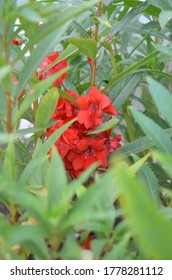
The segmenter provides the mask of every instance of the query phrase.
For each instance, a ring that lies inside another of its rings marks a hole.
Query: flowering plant
[[[171,88],[171,22],[170,18],[172,6],[168,0],[160,1],[151,0],[125,1],[98,0],[84,1],[43,1],[1,0],[0,5],[0,126],[0,259],[54,259],[58,260],[73,259],[105,259],[172,259],[171,246],[172,227],[171,220],[172,188],[171,184],[172,174],[171,109],[172,105]]]

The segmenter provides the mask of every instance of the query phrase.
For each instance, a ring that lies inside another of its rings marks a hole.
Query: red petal
[[[83,155],[78,155],[73,161],[73,167],[75,171],[82,170],[84,165],[84,160],[85,160]]]
[[[84,139],[83,139],[79,142],[78,147],[77,147],[80,152],[84,151],[88,148],[89,144],[86,138]]]
[[[103,111],[109,114],[116,115],[118,115],[118,113],[112,104],[110,104],[110,105],[104,108],[103,107]]]
[[[88,154],[88,156],[85,156],[84,168],[83,169],[85,170],[89,167],[94,163],[96,162],[96,160],[94,156],[92,155],[94,154]]]
[[[79,97],[76,101],[76,102],[81,110],[87,110],[89,106],[88,105],[88,100],[87,102],[88,97],[86,96],[83,96]]]

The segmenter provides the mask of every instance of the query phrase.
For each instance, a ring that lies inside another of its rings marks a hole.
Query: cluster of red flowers
[[[51,128],[47,129],[46,137],[48,137],[63,125],[76,117],[76,120],[61,136],[57,141],[55,145],[64,161],[65,166],[71,177],[76,178],[86,169],[92,164],[99,161],[99,166],[103,168],[107,168],[107,157],[115,150],[120,147],[120,135],[110,138],[111,130],[95,134],[92,134],[95,136],[89,136],[88,133],[93,131],[98,126],[103,123],[104,112],[110,115],[117,115],[117,112],[113,106],[110,99],[96,87],[92,87],[90,91],[87,95],[79,97],[78,94],[70,90],[66,92],[75,99],[75,104],[74,104],[65,98],[60,98],[56,107],[56,110],[51,118],[56,122]],[[58,52],[55,53],[46,57],[39,68],[40,71],[36,73],[39,80],[43,80],[49,77],[68,66],[66,59],[64,59],[46,70],[47,66],[53,63],[59,56]],[[64,72],[53,84],[53,86],[63,86],[63,80],[68,76]],[[15,76],[13,78],[16,86],[18,82]],[[24,97],[24,91],[20,97],[20,98]]]
[[[111,115],[117,115],[117,112],[113,106],[110,99],[104,94],[100,92],[98,88],[92,87],[89,93],[85,96],[80,97],[74,92],[68,89],[67,93],[75,98],[77,106],[75,105],[65,98],[60,98],[57,105],[56,110],[53,115],[52,120],[58,122],[51,128],[47,129],[47,138],[55,131],[70,120],[76,118],[76,120],[61,136],[57,141],[55,145],[64,161],[65,166],[71,177],[77,177],[92,164],[99,161],[99,166],[103,168],[107,168],[107,157],[115,150],[120,147],[120,134],[110,139],[111,130],[99,133],[92,137],[86,134],[92,131],[103,122],[104,113],[107,113]]]
[[[59,53],[57,52],[54,53],[54,54],[47,56],[39,67],[39,71],[36,72],[36,76],[37,76],[39,80],[43,80],[62,70],[68,66],[66,59],[64,59],[59,62],[58,62],[49,69],[46,70],[47,67],[51,64],[59,57]],[[63,80],[67,77],[67,73],[63,73],[59,78],[54,81],[53,86],[63,86]],[[25,89],[23,89],[21,93],[18,97],[18,101],[19,100],[25,95]],[[16,76],[13,76],[13,81],[16,86],[18,85],[18,81]],[[18,39],[14,39],[11,41],[15,44],[20,45],[16,42],[18,42]]]
[[[61,61],[57,63],[49,69],[45,71],[44,71],[48,65],[49,66],[52,63],[59,57],[59,53],[57,52],[54,53],[54,54],[47,56],[39,67],[40,72],[37,72],[37,77],[38,75],[39,80],[43,80],[49,77],[63,69],[67,67],[68,66],[66,60],[67,59],[64,59]],[[63,86],[63,80],[67,77],[67,73],[63,73],[53,84],[53,86]]]

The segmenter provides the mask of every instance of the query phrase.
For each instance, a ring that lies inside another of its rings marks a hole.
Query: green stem
[[[117,67],[115,58],[112,47],[110,40],[108,43],[108,48],[110,56],[113,69],[115,77],[116,76],[119,74],[118,69]]]
[[[35,120],[36,112],[38,108],[38,99],[33,103],[34,117],[34,123],[35,125]]]
[[[18,205],[14,204],[13,205],[12,204],[10,208],[9,206],[9,208],[11,215],[11,221],[13,225],[16,225],[18,222],[18,213],[17,206]]]
[[[95,84],[96,78],[96,58],[92,63],[92,69],[91,82],[91,86],[92,88]],[[100,23],[97,23],[95,27],[94,38],[97,44],[98,40],[99,24]],[[98,11],[97,16],[100,17],[101,15],[102,5],[102,1],[100,1],[98,7]]]
[[[134,141],[135,139],[135,137],[133,131],[133,126],[131,121],[131,117],[128,112],[127,107],[129,105],[128,102],[127,103],[123,105],[123,111],[122,109],[123,113],[123,116],[125,120],[127,126],[127,130],[129,141],[130,142]]]
[[[12,132],[12,111],[13,105],[10,92],[10,81],[8,76],[7,87],[7,89],[5,91],[6,101],[7,117],[6,122],[6,126],[7,130],[9,133]],[[8,31],[7,26],[8,25],[4,24],[4,37],[2,41],[3,42],[4,56],[5,62],[8,66],[9,63],[8,52],[8,42],[7,37]]]

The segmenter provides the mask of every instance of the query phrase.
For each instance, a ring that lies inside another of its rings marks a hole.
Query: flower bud
[[[111,37],[110,35],[106,37],[107,42],[108,41],[111,41],[112,39],[112,35]]]
[[[13,40],[12,38],[12,43],[16,45],[22,45],[23,43],[23,41],[22,40],[18,38],[14,38]]]

